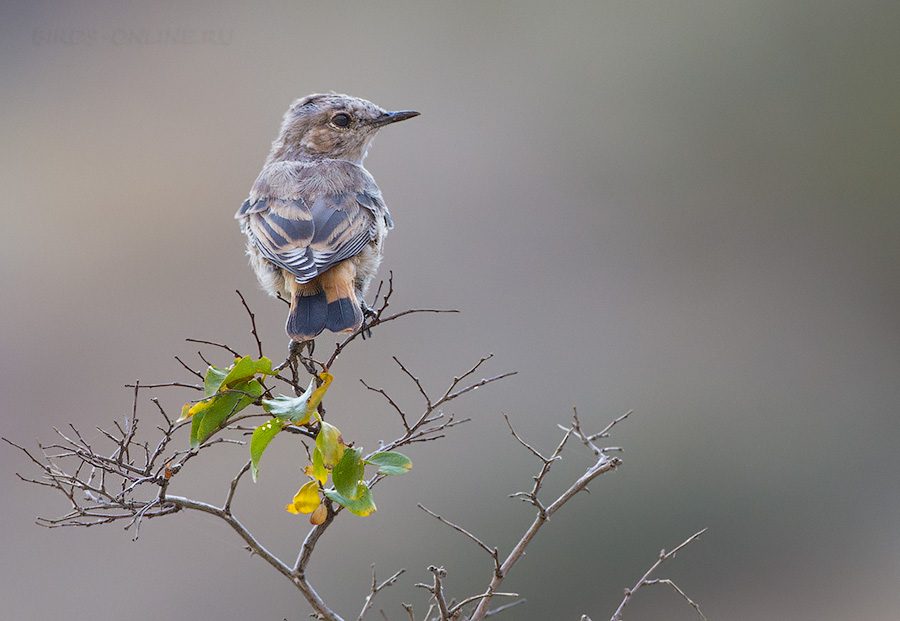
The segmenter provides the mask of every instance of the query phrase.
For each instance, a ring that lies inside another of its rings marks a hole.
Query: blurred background
[[[405,566],[399,585],[379,595],[371,618],[403,619],[402,600],[425,612],[429,563],[447,567],[447,592],[460,598],[481,591],[492,573],[488,557],[473,544],[415,507],[420,502],[507,553],[533,518],[531,509],[506,495],[529,487],[540,465],[511,438],[501,415],[507,412],[522,437],[549,453],[576,405],[585,428],[595,431],[632,409],[608,443],[625,447],[623,468],[596,481],[551,520],[504,585],[528,601],[497,618],[526,620],[605,619],[657,556],[705,526],[710,531],[662,568],[713,619],[898,619],[900,611],[900,486],[897,472],[900,388],[900,3],[851,1],[545,2],[48,2],[5,1],[0,22],[0,176],[6,220],[0,232],[0,400],[3,436],[32,447],[72,421],[91,439],[131,410],[130,382],[193,381],[173,357],[201,366],[190,338],[220,340],[253,354],[249,323],[234,290],[241,289],[256,314],[266,352],[276,360],[285,355],[284,306],[258,291],[233,214],[247,194],[292,99],[330,89],[369,99],[388,109],[419,109],[423,116],[381,132],[366,160],[396,220],[380,275],[394,274],[393,308],[458,308],[460,315],[415,315],[386,326],[342,355],[326,402],[331,419],[356,443],[370,449],[399,435],[398,422],[387,404],[357,381],[385,388],[410,412],[421,407],[414,388],[390,359],[395,354],[435,393],[484,354],[495,354],[478,377],[516,370],[519,375],[456,400],[451,411],[474,420],[441,441],[411,447],[414,470],[375,489],[379,512],[367,519],[341,519],[321,542],[309,576],[320,593],[345,618],[357,617],[376,563],[380,579]],[[186,513],[144,523],[137,543],[119,526],[47,530],[34,525],[35,516],[56,517],[68,508],[62,496],[15,479],[38,471],[5,443],[0,450],[0,597],[3,619],[307,619],[309,609],[296,590],[211,517]],[[301,483],[302,450],[280,437],[265,456],[260,482],[241,485],[234,509],[267,547],[291,562],[309,526],[282,509]],[[219,504],[247,449],[223,445],[192,462],[172,490]],[[631,619],[695,619],[697,614],[669,587],[643,589],[625,611]],[[593,462],[589,452],[574,444],[549,477],[545,499],[553,499]],[[172,387],[154,393],[171,414],[195,394]],[[147,393],[138,414],[150,432],[158,417]],[[223,367],[230,358],[206,347],[205,354]]]

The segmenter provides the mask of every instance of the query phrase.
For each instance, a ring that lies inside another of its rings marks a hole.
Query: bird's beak
[[[421,114],[416,111],[394,111],[390,112],[386,112],[370,124],[375,127],[381,127],[389,124],[419,116]]]

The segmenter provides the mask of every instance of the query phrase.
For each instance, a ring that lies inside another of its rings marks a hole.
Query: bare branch
[[[614,470],[622,463],[620,459],[610,457],[601,453],[596,463],[592,466],[559,497],[555,501],[545,508],[537,497],[541,485],[551,466],[558,458],[569,437],[574,433],[577,425],[577,419],[573,419],[573,426],[567,430],[551,457],[544,457],[537,451],[528,445],[513,431],[517,440],[542,460],[542,468],[539,474],[534,478],[535,482],[532,492],[522,494],[539,509],[533,522],[493,576],[485,597],[479,602],[478,606],[471,616],[469,621],[480,621],[486,617],[492,595],[497,592],[501,584],[517,561],[524,555],[525,550],[539,530],[554,513],[579,492],[585,489],[590,482],[602,474]]]
[[[590,435],[587,439],[591,441],[603,438],[609,437],[609,433],[614,426],[623,421],[630,416],[633,412],[633,410],[629,410],[628,412],[617,418],[612,421],[608,426],[598,433]],[[577,410],[575,410],[575,415],[577,418]]]
[[[188,371],[199,378],[202,382],[205,379],[203,375],[189,366],[182,360],[177,356],[173,357]]]
[[[495,565],[495,573],[499,572],[500,568],[498,548],[491,548],[484,543],[474,535],[461,527],[454,524],[428,509],[421,504],[416,505],[424,511],[435,518],[442,523],[463,534],[475,542],[480,547],[488,553],[492,558]]]
[[[481,600],[490,597],[519,597],[519,594],[515,593],[495,593],[489,592],[468,597],[455,605],[449,610],[451,617],[455,617],[461,610],[465,606],[473,602]]]
[[[701,613],[699,606],[686,595],[683,590],[676,585],[671,579],[653,579],[644,582],[644,585],[659,584],[668,584],[690,605],[694,608],[700,617],[706,621],[706,617]]]
[[[236,289],[235,291],[240,298],[242,304],[250,317],[251,325],[251,333],[256,341],[259,357],[263,358],[263,349],[262,344],[258,335],[254,314],[250,309],[244,297],[240,291]]]
[[[494,609],[490,610],[485,614],[485,618],[490,617],[503,611],[523,603],[528,600],[524,598],[512,602],[498,607]]]
[[[424,588],[430,592],[435,600],[440,614],[440,621],[451,621],[452,618],[443,592],[442,579],[446,577],[447,573],[443,567],[439,567],[432,565],[427,568],[433,575],[433,584],[431,585],[420,583],[415,584],[416,587]]]
[[[227,514],[231,515],[231,504],[239,482],[241,478],[251,467],[252,460],[248,460],[232,481],[229,490],[226,500],[223,506],[223,511]]]
[[[669,580],[665,579],[659,580],[650,580],[650,575],[661,565],[667,560],[675,556],[677,552],[698,538],[709,529],[705,528],[690,537],[668,553],[664,550],[661,551],[657,560],[641,578],[632,589],[625,589],[625,594],[623,599],[619,606],[611,618],[611,621],[620,621],[622,617],[622,612],[636,592],[641,588],[649,584],[660,583],[668,583],[693,607],[701,618],[706,619],[696,604],[679,588]]]
[[[429,397],[423,387],[419,379],[408,370],[399,360],[396,356],[392,356],[392,359],[399,365],[401,369],[415,384],[426,403],[427,409],[432,411],[433,406]]]
[[[389,586],[392,586],[401,575],[405,573],[405,569],[401,569],[379,585],[377,583],[375,571],[375,566],[373,563],[372,568],[372,583],[370,592],[366,599],[363,607],[356,621],[363,621],[365,616],[369,610],[374,600],[375,595],[380,591]]]
[[[190,338],[186,338],[185,341],[190,342],[209,345],[217,347],[224,349],[228,351],[237,358],[242,358],[241,354],[229,346],[227,345],[215,342],[204,340]]]
[[[403,425],[406,430],[409,431],[409,426],[406,419],[406,415],[386,392],[382,389],[369,386],[364,380],[360,379],[360,381],[366,389],[381,394],[389,403],[399,415]]]
[[[380,325],[407,315],[417,313],[459,313],[457,309],[410,309],[384,318],[384,313],[389,305],[393,290],[393,275],[390,271],[388,281],[388,291],[382,299],[381,305],[370,320],[363,323],[360,328],[348,336],[341,342],[336,344],[333,352],[325,363],[318,363],[326,370],[330,369],[342,351],[359,336],[366,338],[373,328]],[[374,303],[376,304],[384,282],[382,280],[377,290]]]
[[[204,389],[203,385],[190,384],[179,382],[165,382],[167,383],[147,384],[140,384],[141,388],[148,388],[175,387],[179,387],[190,388],[196,390],[203,391]],[[125,388],[134,388],[135,384],[125,384]]]

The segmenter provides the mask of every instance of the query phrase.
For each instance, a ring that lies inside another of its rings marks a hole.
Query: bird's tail
[[[355,279],[355,266],[349,261],[343,261],[330,269],[320,276],[320,283],[324,291],[327,303],[327,317],[324,326],[329,330],[335,332],[353,332],[362,325],[364,317],[356,295],[354,283]]]
[[[292,294],[290,310],[286,325],[286,331],[292,340],[301,342],[311,340],[321,333],[326,326],[327,319],[329,315],[329,306],[324,292],[320,291],[311,295],[302,295],[298,293]]]

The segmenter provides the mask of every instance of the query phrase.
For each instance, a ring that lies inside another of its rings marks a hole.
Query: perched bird
[[[375,181],[362,164],[371,141],[381,127],[420,115],[414,111],[389,112],[368,101],[340,94],[313,94],[291,103],[268,157],[248,196],[236,214],[246,238],[250,262],[262,287],[272,295],[291,300],[286,330],[292,341],[309,341],[326,329],[336,332],[353,332],[362,325],[366,308],[363,296],[381,261],[384,238],[393,223]]]

